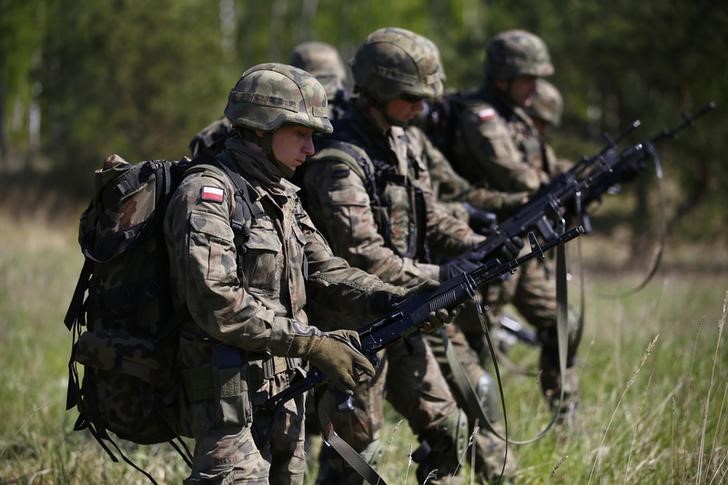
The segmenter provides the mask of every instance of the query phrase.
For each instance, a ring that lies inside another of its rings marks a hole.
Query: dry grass
[[[550,434],[535,444],[516,448],[520,464],[517,478],[520,483],[725,483],[728,479],[728,350],[725,343],[727,273],[662,273],[640,294],[616,300],[595,297],[639,279],[632,275],[592,275],[587,282],[587,327],[580,352],[582,395],[577,426],[570,430]],[[91,437],[71,430],[75,416],[64,411],[66,368],[70,338],[61,321],[81,264],[71,216],[62,221],[47,214],[37,219],[23,219],[0,215],[0,398],[0,483],[144,483],[128,465],[112,463]],[[504,380],[511,434],[516,438],[530,437],[546,424],[549,418],[539,394],[535,378],[507,375]],[[382,437],[386,452],[380,471],[390,483],[415,483],[414,467],[408,455],[417,445],[407,425],[388,409]],[[127,453],[162,482],[179,482],[186,473],[181,461],[168,446],[126,446]],[[533,366],[537,358],[534,352],[522,348],[511,355],[522,364]]]

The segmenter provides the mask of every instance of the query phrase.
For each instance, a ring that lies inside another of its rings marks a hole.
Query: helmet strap
[[[262,137],[258,136],[255,130],[247,128],[238,128],[237,131],[243,140],[250,142],[260,147],[267,159],[281,172],[284,177],[289,178],[293,176],[295,170],[285,165],[276,158],[273,151],[272,142],[273,132],[265,132]]]

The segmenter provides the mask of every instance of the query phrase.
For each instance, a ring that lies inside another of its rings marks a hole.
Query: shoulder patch
[[[218,203],[222,203],[224,199],[224,189],[222,188],[210,186],[203,186],[200,191],[200,199],[203,201],[213,202]]]
[[[478,117],[480,121],[489,121],[495,118],[497,115],[496,111],[492,108],[488,107],[490,108],[485,108],[478,111]]]

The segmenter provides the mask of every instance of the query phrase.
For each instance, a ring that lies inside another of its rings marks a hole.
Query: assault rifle
[[[637,143],[619,152],[617,148],[620,141],[640,125],[639,121],[633,122],[631,126],[615,140],[606,137],[607,143],[596,155],[583,158],[567,171],[559,175],[543,186],[513,215],[498,225],[494,233],[479,246],[486,256],[492,255],[514,236],[522,237],[533,231],[545,241],[549,241],[557,235],[566,225],[563,215],[567,209],[573,212],[580,220],[580,224],[587,232],[591,232],[591,223],[585,208],[593,201],[598,200],[615,186],[632,180],[645,168],[650,160],[654,160],[658,170],[661,170],[656,144],[662,140],[675,138],[678,133],[692,124],[696,120],[715,108],[716,103],[712,101],[693,115],[683,114],[683,122],[671,129],[664,129],[646,141]]]
[[[471,272],[462,274],[441,283],[439,287],[430,291],[413,295],[404,299],[396,305],[393,311],[358,330],[362,353],[376,364],[378,352],[397,339],[405,337],[419,330],[427,324],[430,313],[442,309],[452,309],[474,297],[479,287],[503,278],[515,271],[522,264],[535,257],[544,258],[544,252],[577,237],[586,232],[580,225],[560,235],[556,235],[541,246],[535,238],[531,239],[532,251],[525,255],[505,262],[495,259],[483,264]],[[294,382],[285,390],[268,399],[265,404],[266,409],[274,410],[292,398],[313,388],[324,381],[325,377],[318,369],[312,368],[305,378]],[[352,409],[350,398],[338,401],[338,411],[344,411]]]

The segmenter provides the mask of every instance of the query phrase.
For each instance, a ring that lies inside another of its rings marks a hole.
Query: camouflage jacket
[[[427,263],[429,250],[441,255],[457,255],[477,245],[484,238],[475,233],[464,223],[447,214],[436,202],[432,190],[428,168],[431,146],[420,128],[392,127],[385,135],[368,114],[353,104],[346,117],[336,122],[334,134],[324,141],[321,149],[306,166],[302,178],[307,209],[330,242],[335,253],[345,258],[352,264],[378,276],[389,283],[411,287],[426,279],[439,280],[439,266]]]
[[[376,277],[349,266],[344,259],[334,257],[328,245],[303,209],[297,196],[297,187],[281,177],[263,155],[249,149],[236,137],[230,137],[224,155],[234,160],[240,173],[253,189],[250,198],[252,217],[247,238],[237,238],[231,226],[231,217],[235,210],[234,185],[221,168],[200,164],[189,172],[169,203],[164,223],[164,231],[169,253],[174,302],[177,311],[188,311],[192,319],[186,323],[188,330],[245,350],[285,356],[294,335],[319,331],[309,326],[305,308],[307,303],[324,302],[333,309],[359,314],[360,318],[373,318],[370,295],[373,291],[385,289],[401,296],[403,291],[385,284]],[[239,268],[238,253],[243,255]]]
[[[528,115],[521,109],[487,90],[483,90],[472,94],[464,98],[465,109],[461,110],[455,145],[456,156],[452,161],[457,171],[472,183],[486,182],[494,189],[506,192],[533,192],[549,179],[543,145],[537,131]]]
[[[461,220],[468,221],[468,214],[462,204],[466,202],[477,208],[497,213],[503,210],[519,206],[525,202],[526,192],[510,193],[493,190],[481,184],[477,186],[470,183],[456,172],[451,164],[441,152],[432,144],[430,140],[426,139],[424,148],[433,190],[439,202],[455,217]]]

